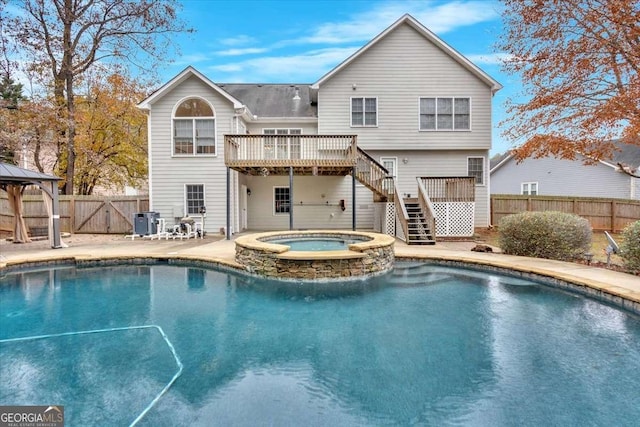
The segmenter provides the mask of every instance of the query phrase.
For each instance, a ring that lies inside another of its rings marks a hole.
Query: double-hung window
[[[211,106],[204,100],[197,98],[192,98],[184,101],[178,106],[174,114],[173,123],[173,155],[216,155],[216,137],[215,115]]]
[[[273,197],[274,205],[274,214],[288,214],[290,211],[290,194],[289,187],[274,187],[274,199]]]
[[[523,182],[521,185],[521,194],[524,195],[537,195],[538,193],[538,183],[536,182]]]
[[[187,215],[200,215],[201,208],[205,206],[204,184],[185,184],[185,211]]]
[[[468,157],[467,160],[468,164],[467,165],[467,175],[475,177],[475,183],[478,185],[484,185],[484,157]]]
[[[351,127],[376,127],[378,123],[377,116],[377,98],[357,97],[351,97]]]
[[[419,99],[419,130],[470,130],[470,98],[436,97],[424,97]]]
[[[301,145],[300,136],[302,133],[302,129],[263,129],[263,135],[278,135],[277,137],[269,138],[265,138],[264,145],[264,149],[265,159],[301,159]]]

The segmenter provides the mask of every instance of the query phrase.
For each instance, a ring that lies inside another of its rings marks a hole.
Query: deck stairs
[[[407,226],[408,236],[405,236],[407,244],[412,245],[432,245],[436,243],[435,236],[435,230],[431,230],[425,215],[417,198],[404,198],[403,200],[408,216]]]

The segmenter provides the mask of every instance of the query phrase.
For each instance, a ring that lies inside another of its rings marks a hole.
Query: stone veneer
[[[236,261],[243,266],[245,270],[251,273],[272,278],[309,280],[318,279],[340,279],[375,275],[383,273],[393,268],[395,256],[393,247],[395,239],[391,236],[375,233],[350,231],[320,230],[269,232],[242,236],[236,239]],[[277,238],[323,238],[366,239],[366,241],[350,244],[348,250],[323,251],[290,251],[288,245],[271,243],[267,240]]]

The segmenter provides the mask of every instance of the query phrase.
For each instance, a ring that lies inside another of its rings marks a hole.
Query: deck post
[[[356,166],[354,166],[352,172],[352,230],[356,232]]]
[[[231,236],[230,229],[230,191],[231,193],[230,186],[230,169],[228,166],[226,169],[226,240],[230,240]]]
[[[291,165],[289,168],[289,230],[293,230],[293,168]]]

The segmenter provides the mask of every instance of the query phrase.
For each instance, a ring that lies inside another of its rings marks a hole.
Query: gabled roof
[[[218,83],[219,87],[246,105],[251,112],[260,118],[295,118],[299,119],[304,118],[317,119],[317,105],[311,103],[311,90],[308,84],[226,84]]]
[[[168,82],[166,83],[144,100],[138,104],[138,108],[149,110],[152,104],[162,97],[181,83],[190,77],[195,76],[232,103],[235,109],[243,108],[243,104],[210,80],[191,66],[189,66]]]
[[[33,182],[50,181],[58,181],[62,179],[58,177],[18,167],[14,165],[6,163],[0,163],[0,184],[5,185],[27,185],[35,183]]]
[[[326,74],[311,86],[313,89],[317,89],[324,83],[330,79],[380,41],[400,26],[406,24],[413,28],[424,37],[455,60],[465,68],[471,72],[488,85],[494,93],[501,89],[503,86],[453,48],[446,43],[425,27],[409,14],[405,14],[393,24],[348,58]]]
[[[640,145],[636,144],[630,144],[617,140],[613,142],[616,148],[611,158],[598,160],[598,162],[617,170],[619,168],[618,164],[622,164],[626,169],[627,167],[633,172],[640,169]],[[510,153],[506,153],[506,155],[503,155],[495,165],[491,167],[490,174],[494,173],[494,172],[513,159],[514,155]]]

